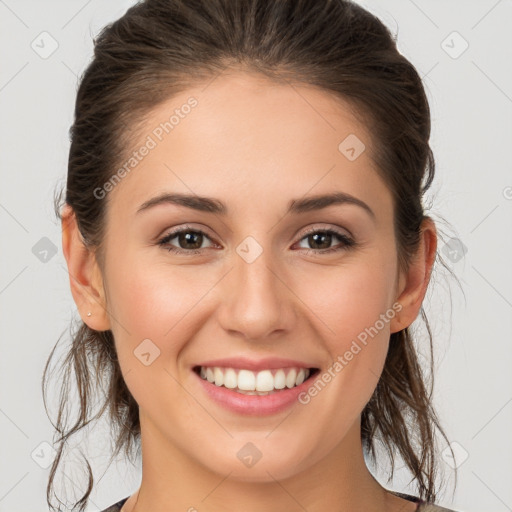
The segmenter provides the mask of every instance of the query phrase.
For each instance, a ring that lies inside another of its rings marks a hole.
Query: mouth
[[[196,366],[192,369],[200,378],[220,388],[224,388],[237,393],[245,395],[256,395],[261,396],[281,393],[287,390],[300,386],[305,382],[313,379],[319,372],[319,368],[289,367],[264,369],[257,371],[241,368],[213,366]]]

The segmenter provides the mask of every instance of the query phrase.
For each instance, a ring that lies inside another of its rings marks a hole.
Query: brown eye
[[[331,243],[333,238],[332,234],[318,232],[307,236],[308,243],[312,246],[313,249],[325,249],[330,248]]]
[[[310,247],[304,247],[315,252],[323,253],[347,249],[355,246],[355,241],[346,235],[331,229],[317,229],[309,232],[301,239],[301,243],[304,239]],[[337,246],[331,248],[331,244],[336,238],[342,242]]]
[[[158,244],[171,252],[182,253],[190,252],[196,254],[202,250],[202,245],[205,240],[210,238],[201,230],[186,228],[185,229],[177,230],[170,233],[158,241]],[[177,239],[177,242],[170,244],[173,239]]]
[[[196,232],[180,232],[176,237],[178,241],[180,248],[189,249],[197,249],[201,247],[203,239],[203,234]]]

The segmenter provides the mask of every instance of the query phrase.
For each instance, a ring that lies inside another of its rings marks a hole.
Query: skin
[[[109,194],[103,264],[82,243],[72,211],[66,207],[63,218],[63,247],[69,270],[71,290],[82,319],[94,330],[113,330],[123,376],[140,409],[143,475],[140,488],[127,500],[122,512],[183,510],[260,512],[265,511],[414,511],[417,505],[388,493],[370,473],[363,459],[360,432],[360,414],[374,391],[383,368],[390,334],[409,326],[419,314],[436,252],[436,230],[432,220],[423,222],[420,247],[407,273],[398,272],[391,193],[374,169],[370,132],[354,115],[349,105],[324,91],[308,86],[278,84],[240,70],[180,93],[148,114],[139,133],[139,143],[192,95],[199,103]],[[397,302],[403,307],[311,402],[270,416],[245,416],[227,411],[209,399],[190,369],[201,360],[243,355],[255,359],[267,356],[292,357],[324,370],[348,350],[353,340]],[[140,205],[163,192],[193,193],[225,202],[230,212],[224,216],[165,203],[137,214]],[[317,211],[284,215],[289,200],[343,190],[366,203],[375,212],[375,220],[362,208],[352,204],[334,205]],[[175,238],[169,243],[191,254],[173,254],[156,243],[172,229],[187,226],[205,231],[199,255]],[[317,246],[304,233],[307,228],[336,229],[358,241],[356,248],[345,248],[336,236]],[[348,134],[355,134],[367,148],[352,162],[337,149]],[[264,252],[249,264],[235,250],[247,236],[253,236]],[[133,353],[142,340],[150,338],[161,354],[147,367]],[[235,455],[249,441],[263,453],[261,459],[249,469]],[[322,254],[322,250],[339,246],[341,250]]]

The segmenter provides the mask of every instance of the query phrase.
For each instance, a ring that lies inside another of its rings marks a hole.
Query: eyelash
[[[333,235],[342,241],[342,245],[324,249],[305,249],[306,251],[318,254],[322,254],[352,249],[358,244],[351,238],[342,233],[332,229],[325,229],[313,228],[304,233],[299,242],[313,234],[320,233],[329,235]],[[210,237],[203,231],[199,229],[193,229],[185,227],[167,234],[157,242],[158,245],[175,254],[185,254],[189,255],[201,253],[203,249],[191,249],[189,250],[169,245],[170,240],[174,239],[178,235],[182,233],[194,233],[203,235],[209,239]]]

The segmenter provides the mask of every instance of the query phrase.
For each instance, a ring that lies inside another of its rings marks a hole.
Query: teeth
[[[228,368],[224,373],[224,386],[230,389],[233,389],[237,387],[238,383],[236,372],[231,368]]]
[[[285,372],[281,369],[279,369],[274,376],[274,385],[275,389],[283,389],[286,385],[286,379]]]
[[[252,371],[244,370],[240,370],[238,374],[238,388],[241,390],[250,391],[254,391],[256,388],[256,379],[255,375]],[[264,390],[258,390],[261,391],[266,391]]]
[[[286,377],[285,383],[286,381],[286,387],[291,388],[295,386],[296,381],[297,377],[297,373],[295,369],[291,369],[293,370],[290,370]]]
[[[220,368],[216,367],[215,367],[213,372],[214,374],[214,379],[215,385],[220,386],[222,386],[224,382],[224,377],[223,373]]]
[[[255,389],[261,392],[266,392],[274,390],[274,378],[270,370],[259,371],[256,377],[256,384]]]
[[[254,395],[266,395],[272,392],[286,388],[292,388],[301,384],[310,376],[310,369],[300,368],[291,368],[272,370],[269,369],[256,372],[244,369],[240,369],[215,367],[200,367],[200,377],[218,386],[223,386],[243,394]]]

